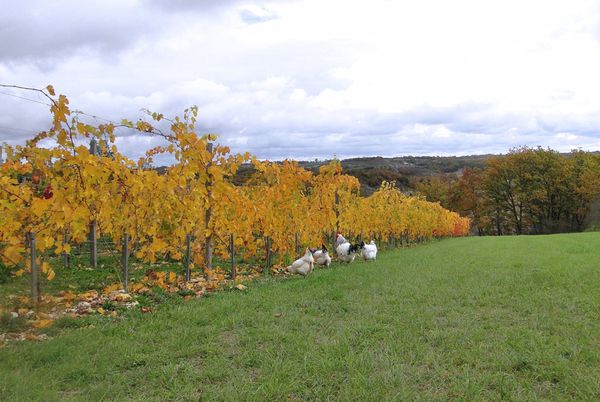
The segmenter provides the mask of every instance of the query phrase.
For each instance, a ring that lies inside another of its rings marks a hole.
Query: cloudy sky
[[[457,155],[504,152],[513,145],[548,146],[565,152],[574,148],[600,151],[600,2],[593,0],[422,0],[418,1],[286,0],[273,1],[197,0],[55,0],[0,0],[0,83],[42,88],[49,84],[69,97],[72,108],[97,116],[96,123],[124,118],[138,120],[144,107],[173,117],[192,105],[200,106],[200,132],[215,132],[236,151],[249,151],[262,158],[291,158],[302,159],[380,155]],[[48,108],[37,94],[0,87],[0,142],[18,143],[49,126]],[[120,129],[118,145],[133,158],[161,141]]]

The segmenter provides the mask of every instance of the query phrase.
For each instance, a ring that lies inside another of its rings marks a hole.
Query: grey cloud
[[[23,143],[26,139],[31,138],[41,131],[48,128],[51,122],[49,111],[49,106],[37,102],[45,102],[45,100],[33,94],[24,94],[4,88],[0,88],[0,143],[5,141],[10,144]],[[36,102],[28,101],[18,98],[5,95],[10,94],[26,97]]]
[[[537,120],[540,128],[539,132],[552,133],[561,133],[566,132],[580,135],[585,137],[600,138],[600,109],[587,114],[578,116],[565,116],[550,114],[545,114],[538,117]]]
[[[41,1],[25,2],[10,1],[10,6],[4,8],[0,18],[0,62],[14,63],[19,61],[38,62],[40,67],[45,67],[62,58],[67,57],[76,52],[114,54],[135,44],[137,40],[159,29],[160,23],[144,10],[113,2],[91,2],[85,6],[78,2],[64,2],[72,7],[57,7],[54,3]]]
[[[242,0],[171,0],[167,1],[161,0],[143,0],[143,4],[168,12],[183,12],[204,11],[227,7],[237,4]]]
[[[175,27],[185,27],[203,20],[214,21],[214,14],[222,10],[237,4],[238,0],[172,1],[147,0],[140,3],[133,3],[114,0],[90,0],[83,3],[73,0],[65,0],[54,2],[39,0],[24,1],[9,0],[0,15],[0,63],[7,63],[18,68],[20,62],[34,63],[40,68],[46,70],[68,57],[76,55],[87,57],[99,56],[108,61],[116,57],[122,52],[132,48],[142,40],[153,41],[159,39],[161,35]]]
[[[188,12],[207,12],[229,8],[243,4],[244,5],[251,4],[259,6],[263,6],[266,4],[274,4],[286,2],[293,2],[299,0],[216,0],[142,0],[142,4],[167,12],[173,12],[177,13]]]

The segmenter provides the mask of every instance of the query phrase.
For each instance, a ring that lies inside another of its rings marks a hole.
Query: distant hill
[[[368,196],[380,187],[382,181],[395,181],[399,187],[406,191],[412,190],[411,179],[415,177],[429,176],[444,173],[457,173],[466,168],[484,168],[485,160],[492,155],[458,156],[445,157],[409,156],[389,158],[379,157],[367,157],[342,160],[342,166],[345,173],[357,177],[361,184],[361,193]]]
[[[383,157],[365,157],[345,159],[341,161],[344,173],[356,177],[361,184],[361,194],[367,196],[377,190],[383,181],[395,181],[400,189],[406,192],[412,192],[415,178],[440,174],[460,173],[465,168],[484,168],[486,159],[495,155],[489,154],[483,155],[453,156],[446,157],[438,156],[407,156],[387,158]],[[234,179],[235,184],[240,185],[245,183],[255,170],[250,164],[243,164]],[[300,166],[317,173],[320,166],[327,164],[331,160],[315,160],[313,161],[299,161]],[[166,167],[158,167],[157,170],[161,173],[165,171]]]
[[[412,191],[411,182],[413,178],[444,173],[457,173],[466,168],[483,168],[486,159],[493,155],[474,155],[469,156],[434,157],[426,156],[408,156],[388,158],[380,157],[366,157],[346,159],[341,161],[344,173],[356,177],[361,184],[361,194],[370,195],[381,185],[382,181],[395,181],[403,191]],[[251,165],[243,165],[239,170],[238,174],[234,180],[235,184],[243,184],[250,176],[254,170]],[[320,166],[327,164],[331,160],[316,160],[314,161],[299,161],[300,166],[317,173]]]

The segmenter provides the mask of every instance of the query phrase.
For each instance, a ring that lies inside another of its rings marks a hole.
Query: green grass
[[[318,271],[306,279],[299,278],[267,280],[250,284],[248,292],[224,292],[186,303],[166,304],[154,314],[135,313],[120,323],[97,321],[93,328],[64,323],[68,328],[63,334],[47,342],[21,344],[0,349],[0,401],[21,400],[335,400],[599,400],[600,395],[600,233],[553,236],[451,239],[382,254],[376,263],[359,262]]]

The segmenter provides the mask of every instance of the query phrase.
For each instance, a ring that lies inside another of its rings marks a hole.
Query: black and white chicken
[[[376,260],[377,252],[377,247],[373,239],[369,244],[365,244],[363,241],[361,244],[361,254],[364,260]]]
[[[325,245],[323,244],[321,249],[317,250],[313,252],[313,255],[315,262],[316,265],[323,265],[327,267],[329,267],[329,266],[331,262],[331,258]]]
[[[336,239],[336,253],[339,260],[343,262],[350,263],[354,261],[357,252],[361,247],[357,244],[352,244],[345,239],[342,235],[338,233]]]

